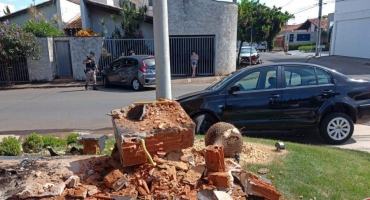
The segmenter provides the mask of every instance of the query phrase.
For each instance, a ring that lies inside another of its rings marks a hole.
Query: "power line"
[[[295,0],[292,0],[286,4],[280,7],[285,7],[286,6]]]
[[[296,14],[303,12],[316,7],[319,5],[317,4],[314,5],[299,11],[295,13],[293,13],[293,15]]]

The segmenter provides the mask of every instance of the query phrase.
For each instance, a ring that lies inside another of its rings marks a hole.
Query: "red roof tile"
[[[321,23],[321,27],[322,29],[326,29],[327,25],[327,18],[322,18]],[[308,21],[312,23],[317,27],[318,27],[318,22],[319,22],[318,18],[313,18],[315,19],[308,19]]]
[[[297,30],[298,27],[302,25],[300,24],[296,24],[298,25],[287,25],[284,27],[283,27],[281,31],[284,32],[294,31]]]
[[[65,25],[64,29],[82,29],[82,23],[81,16],[79,16],[67,24]]]

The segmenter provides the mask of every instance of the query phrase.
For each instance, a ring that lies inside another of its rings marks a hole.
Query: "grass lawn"
[[[303,198],[301,199],[350,200],[361,200],[370,197],[370,154],[365,152],[341,149],[328,146],[317,146],[300,144],[288,142],[284,142],[286,149],[289,153],[285,156],[275,158],[272,162],[265,164],[249,164],[243,167],[247,170],[257,174],[257,171],[261,168],[267,168],[271,171],[263,176],[271,180],[273,184],[284,197],[289,200]],[[276,140],[271,140],[245,137],[245,141],[256,143],[260,143],[274,146]]]

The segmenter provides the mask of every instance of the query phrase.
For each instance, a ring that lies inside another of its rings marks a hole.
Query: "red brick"
[[[208,177],[208,182],[213,184],[214,186],[218,187],[229,188],[231,185],[231,178],[228,172],[213,172],[209,173],[207,177]]]
[[[117,169],[115,170],[114,170],[109,173],[105,176],[103,182],[104,180],[105,185],[110,188],[114,189],[113,185],[114,185],[115,182],[124,177],[124,175]]]
[[[216,146],[211,145],[207,146],[205,154],[206,167],[209,171],[214,172],[225,172],[226,170],[224,158],[223,147],[221,146]]]

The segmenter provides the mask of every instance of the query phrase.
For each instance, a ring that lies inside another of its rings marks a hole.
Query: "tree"
[[[250,41],[251,37],[256,42],[260,42],[266,40],[268,43],[269,49],[273,48],[274,39],[281,30],[281,28],[286,24],[288,20],[294,17],[294,16],[286,12],[282,13],[280,8],[275,7],[271,8],[263,4],[259,3],[259,0],[241,0],[238,4],[238,21],[237,36],[238,40],[242,43],[246,41]],[[255,30],[253,35],[251,36],[249,32],[252,27]],[[239,49],[238,62],[240,58],[240,55],[241,45],[240,45]]]
[[[59,19],[58,15],[54,15],[53,18],[53,25],[50,21],[46,20],[44,13],[41,13],[37,12],[36,7],[31,5],[29,8],[29,13],[31,14],[32,18],[26,21],[24,25],[23,24],[23,29],[27,32],[31,32],[37,37],[53,37],[64,36],[64,34],[56,25],[59,23]]]
[[[3,13],[6,15],[12,14],[11,13],[9,6],[6,6],[4,10],[3,8]]]
[[[7,20],[0,24],[0,67],[5,68],[7,83],[7,85],[11,85],[10,70],[14,67],[12,63],[14,63],[18,58],[23,57],[30,57],[33,59],[38,59],[40,55],[40,46],[37,44],[35,35],[32,33],[24,31],[20,26],[14,23],[10,24],[8,20]]]
[[[270,28],[268,36],[266,38],[266,42],[268,43],[268,47],[271,51],[274,47],[274,42],[275,38],[281,31],[282,27],[286,26],[286,24],[290,19],[294,18],[294,15],[290,14],[287,12],[283,12],[281,11],[281,7],[276,7],[274,6],[271,10],[270,8],[269,17]]]
[[[113,22],[117,23],[119,20],[121,30],[120,30],[116,27],[112,34],[112,38],[141,38],[142,36],[140,29],[141,24],[145,21],[146,14],[147,10],[147,6],[143,6],[138,9],[135,8],[135,7],[130,1],[126,0],[119,0],[119,5],[122,10],[121,11],[118,15],[112,15],[111,17],[113,21]]]

